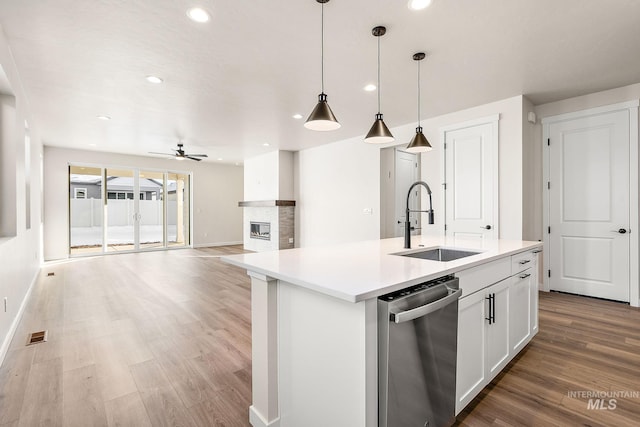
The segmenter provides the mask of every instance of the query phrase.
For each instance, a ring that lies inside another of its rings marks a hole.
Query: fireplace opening
[[[266,240],[270,240],[271,233],[270,232],[270,223],[264,222],[250,222],[250,238]]]

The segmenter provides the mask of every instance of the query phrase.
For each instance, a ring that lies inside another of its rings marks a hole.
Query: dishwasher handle
[[[395,313],[390,311],[390,321],[397,323],[401,323],[416,319],[416,318],[424,316],[440,309],[458,299],[462,292],[461,288],[456,290],[449,289],[450,293],[449,295],[445,297],[430,303],[410,310]]]

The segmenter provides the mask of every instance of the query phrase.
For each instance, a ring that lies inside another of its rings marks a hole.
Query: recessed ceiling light
[[[88,146],[94,147],[97,145],[95,143],[91,143],[87,145],[90,145]]]
[[[151,75],[147,75],[149,76],[146,76],[146,80],[151,83],[155,84],[159,84],[163,82],[163,79],[160,78],[156,76]]]
[[[303,116],[300,114],[294,114],[292,117],[295,119],[301,119]]]
[[[426,8],[431,4],[431,0],[409,0],[408,7],[412,10],[421,10]]]
[[[261,144],[265,147],[267,147],[271,145],[268,143],[265,143]]]
[[[109,116],[103,115],[99,115],[97,116],[96,117],[96,118],[102,120],[106,121],[111,120],[111,117]]]
[[[369,92],[377,90],[376,89],[376,85],[372,84],[368,84],[363,88],[364,90]]]
[[[208,22],[210,20],[210,16],[204,9],[196,7],[192,8],[187,11],[187,16],[192,20],[195,22],[202,23]]]
[[[218,161],[222,161],[224,159],[222,158],[217,158]]]

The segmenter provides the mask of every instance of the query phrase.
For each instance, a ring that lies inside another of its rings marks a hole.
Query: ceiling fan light
[[[432,146],[424,135],[422,131],[422,127],[418,126],[416,129],[416,133],[415,135],[405,150],[411,153],[418,153],[430,151],[432,150]]]
[[[328,131],[335,130],[341,127],[327,102],[327,95],[322,92],[319,96],[319,101],[309,116],[304,125],[307,129],[318,131]]]
[[[380,113],[378,113],[374,122],[371,128],[365,138],[364,141],[368,143],[385,143],[394,141],[394,138],[390,131],[386,125],[383,120],[383,115]]]

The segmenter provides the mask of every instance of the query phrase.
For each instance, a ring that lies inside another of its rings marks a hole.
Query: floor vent
[[[50,276],[55,276],[55,273],[54,272],[51,272],[47,273],[48,278]]]
[[[47,340],[48,331],[44,330],[46,331],[42,331],[31,333],[29,337],[27,345],[37,344],[39,343],[46,342]]]

